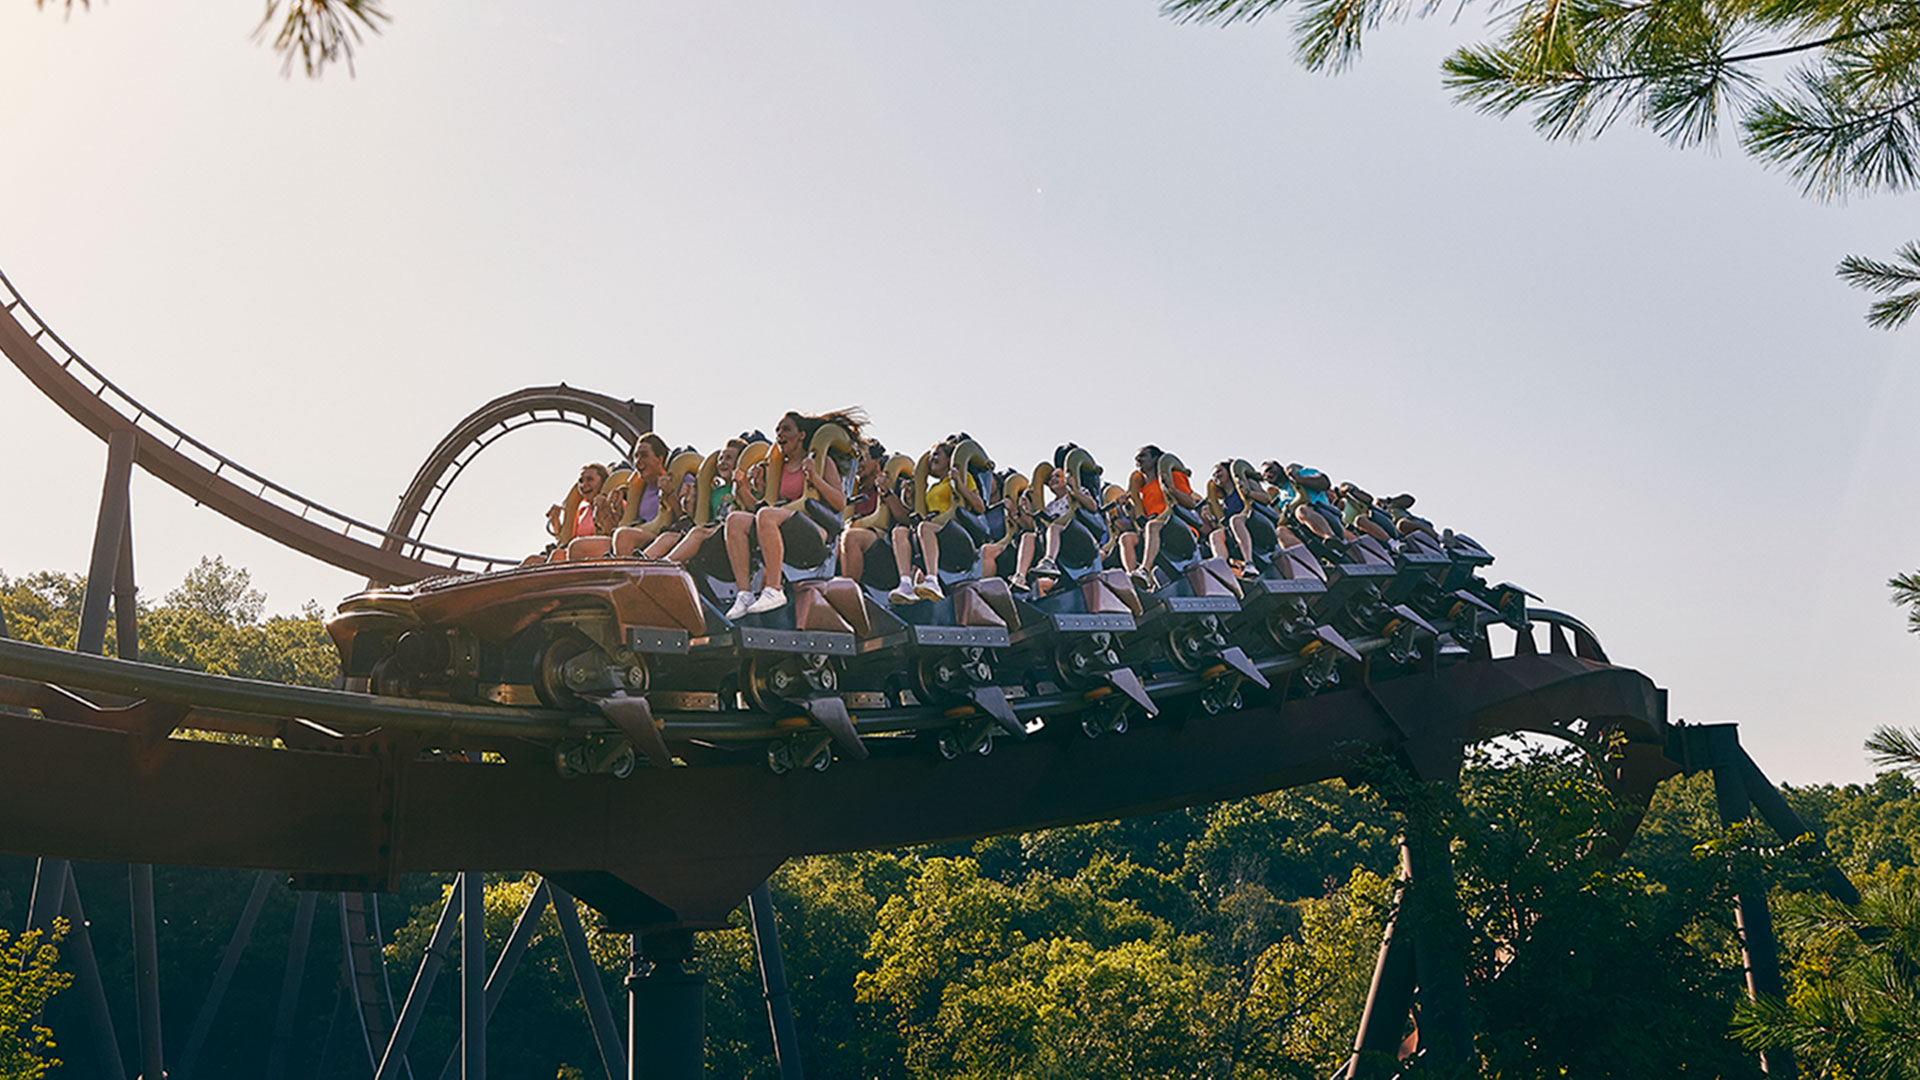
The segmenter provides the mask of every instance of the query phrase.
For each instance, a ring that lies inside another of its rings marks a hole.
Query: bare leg
[[[927,578],[937,580],[940,562],[938,534],[940,530],[932,521],[922,521],[919,526],[919,535],[923,564]]]
[[[1161,532],[1165,522],[1161,519],[1156,518],[1148,521],[1144,527],[1145,540],[1140,562],[1140,569],[1150,569],[1155,565],[1159,552]]]
[[[914,566],[911,542],[911,530],[904,525],[894,527],[892,534],[892,539],[896,560],[902,576],[902,582],[910,584],[913,576]]]
[[[1229,518],[1229,526],[1240,547],[1243,563],[1250,564],[1254,563],[1254,549],[1250,534],[1247,511]]]
[[[865,551],[875,538],[871,531],[863,528],[849,528],[844,530],[839,540],[840,556],[839,566],[840,576],[857,581],[863,576]]]
[[[604,557],[611,551],[613,542],[611,537],[597,535],[577,538],[568,544],[568,561],[576,561]]]
[[[1020,535],[1016,564],[1015,579],[1022,582],[1026,580],[1034,560],[1035,550],[1035,533],[1027,532]]]
[[[763,590],[777,590],[781,588],[781,570],[784,554],[784,540],[780,533],[780,525],[791,512],[773,507],[762,507],[755,517],[763,561]]]
[[[719,528],[715,526],[696,526],[663,556],[670,561],[684,565],[691,560]]]
[[[1367,515],[1363,514],[1354,521],[1355,527],[1384,544],[1390,540],[1389,533]]]
[[[748,591],[750,587],[752,530],[755,526],[755,514],[743,511],[736,511],[728,516],[725,537],[730,564],[734,574],[736,588],[742,592]]]
[[[1049,524],[1047,528],[1047,545],[1045,551],[1045,560],[1057,560],[1061,539],[1067,527],[1068,519],[1062,519]]]
[[[669,531],[648,543],[641,553],[643,557],[650,559],[659,559],[663,558],[676,547],[681,538],[681,534]]]
[[[1140,565],[1138,553],[1138,547],[1140,538],[1138,533],[1130,532],[1122,535],[1119,540],[1119,549],[1123,568],[1130,574],[1138,571]]]
[[[1210,547],[1216,559],[1227,560],[1230,555],[1227,539],[1227,529],[1219,528],[1211,531],[1208,538]]]

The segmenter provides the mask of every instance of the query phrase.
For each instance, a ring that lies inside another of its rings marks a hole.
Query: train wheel
[[[586,643],[570,637],[556,637],[542,650],[536,662],[533,681],[536,694],[543,703],[554,708],[566,708],[578,706],[580,699],[568,686],[566,675],[567,663],[590,647]]]
[[[773,661],[756,655],[749,660],[747,672],[742,680],[743,692],[749,707],[761,712],[776,713],[790,707],[787,703],[790,697],[801,689],[802,680],[786,660]]]
[[[822,750],[814,759],[810,765],[814,772],[825,772],[833,764],[833,754],[830,748]]]
[[[963,749],[956,735],[951,732],[944,732],[938,736],[936,744],[938,751],[943,759],[950,761],[955,760],[961,755]]]
[[[632,775],[637,763],[637,754],[630,743],[622,749],[609,766],[608,770],[615,778],[624,779]]]
[[[767,749],[767,765],[770,771],[777,775],[782,775],[790,771],[794,765],[791,747],[786,739],[776,739],[769,743]]]
[[[1083,733],[1090,739],[1096,739],[1107,730],[1097,710],[1090,709],[1083,712],[1080,726]]]
[[[991,754],[993,749],[994,741],[992,731],[984,733],[979,744],[975,749],[980,756],[987,756]]]
[[[417,681],[390,655],[377,662],[372,668],[369,678],[369,690],[376,695],[408,697],[417,695]]]

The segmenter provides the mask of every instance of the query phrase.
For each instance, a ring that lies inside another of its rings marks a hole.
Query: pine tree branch
[[[255,40],[265,40],[270,26],[279,18],[280,24],[272,39],[272,47],[284,57],[283,73],[290,75],[296,58],[300,61],[307,77],[318,77],[329,63],[343,62],[353,74],[353,48],[363,40],[363,32],[380,33],[380,24],[391,19],[383,7],[384,0],[266,0],[266,11],[254,34]]]
[[[1888,726],[1882,726],[1875,729],[1865,743],[1865,748],[1876,765],[1888,766],[1903,771],[1920,771],[1920,732]]]

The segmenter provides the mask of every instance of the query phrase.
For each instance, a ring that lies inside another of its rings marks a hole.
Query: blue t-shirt
[[[1296,489],[1290,481],[1279,486],[1277,500],[1283,506],[1289,504],[1296,498]],[[1305,489],[1307,500],[1310,504],[1326,506],[1331,506],[1330,500],[1326,492],[1309,488]],[[1302,466],[1298,474],[1302,478],[1323,476],[1321,472],[1315,469]]]
[[[1245,502],[1238,489],[1231,489],[1225,492],[1222,501],[1225,514],[1231,516],[1241,513],[1245,508]]]

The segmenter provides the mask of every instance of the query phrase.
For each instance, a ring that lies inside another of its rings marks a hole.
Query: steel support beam
[[[550,895],[570,964],[580,990],[591,1028],[608,1080],[630,1080],[626,1062],[627,1051],[621,1041],[599,971],[593,959],[573,896],[563,889],[549,882]]]
[[[290,939],[266,1074],[267,1080],[279,1080],[284,1076],[290,1054],[297,1008],[310,940],[318,894],[303,891],[298,898],[292,932]]]
[[[113,596],[116,636],[116,657],[126,660],[138,660],[139,650],[138,645],[137,592],[134,571],[130,502],[129,509],[122,524],[120,548],[116,567]]]
[[[803,1075],[791,1002],[769,883],[765,881],[749,895],[748,907],[774,1050],[781,1080],[802,1080]]]
[[[70,862],[63,859],[42,858],[37,860],[35,877],[30,897],[27,929],[50,932],[54,918],[60,913],[68,886]],[[84,928],[76,926],[69,931],[77,931]]]
[[[483,876],[476,872],[463,872],[461,876],[461,1021],[460,1028],[462,1080],[486,1080],[486,1055],[484,885]]]
[[[543,881],[533,891],[516,920],[508,939],[487,978],[485,988],[485,1018],[489,1023],[520,961],[528,948],[549,900],[548,885]],[[442,1080],[453,1080],[457,1073],[462,1043],[458,1042],[439,1075]]]
[[[262,871],[256,874],[254,884],[221,959],[206,997],[195,1019],[177,1067],[170,1075],[170,1080],[189,1080],[240,960],[248,944],[259,914],[273,883],[272,872]]]
[[[60,905],[61,913],[69,922],[69,936],[63,951],[71,964],[92,1035],[91,1049],[101,1076],[109,1080],[124,1080],[125,1073],[118,1040],[102,982],[87,920],[70,862],[64,864],[65,887]]]
[[[1463,1065],[1471,1059],[1473,1044],[1464,967],[1458,940],[1466,924],[1458,903],[1447,837],[1426,832],[1411,821],[1402,843],[1402,858],[1407,880],[1403,903],[1409,916],[1416,985],[1416,1011],[1421,1050],[1440,1064]]]
[[[157,932],[152,865],[144,863],[129,864],[129,889],[135,951],[135,976],[134,984],[140,1048],[141,1080],[164,1080],[165,1074],[159,979]]]
[[[127,522],[130,496],[129,483],[138,433],[130,429],[112,431],[107,438],[108,450],[106,472],[82,609],[77,646],[77,651],[98,655],[103,652],[110,601],[117,576],[117,569]]]
[[[412,1037],[423,1014],[440,970],[445,960],[460,909],[463,879],[457,876],[452,884],[390,1038],[376,1070],[375,1080],[396,1080],[405,1068],[405,1057]]]
[[[1825,852],[1825,838],[1801,819],[1743,748],[1735,748],[1739,750],[1740,765],[1747,796],[1762,819],[1785,841],[1803,835],[1812,835]],[[1848,905],[1857,905],[1860,901],[1860,892],[1830,856],[1822,880],[1823,889],[1832,897]]]
[[[1403,858],[1400,880],[1402,895],[1396,898],[1396,909],[1385,930],[1352,1054],[1344,1068],[1336,1076],[1348,1080],[1391,1074],[1413,1004],[1416,975],[1411,937],[1406,929],[1407,921],[1400,907],[1403,903],[1407,872]],[[1376,1069],[1375,1062],[1388,1066],[1385,1070]]]
[[[1785,995],[1778,959],[1776,942],[1764,884],[1749,882],[1741,884],[1736,895],[1736,926],[1740,938],[1749,996],[1755,1000],[1765,997],[1780,1001]],[[1748,760],[1738,744],[1737,728],[1729,725],[1713,733],[1718,744],[1712,767],[1717,807],[1723,823],[1729,826],[1748,819],[1753,794],[1747,782]],[[1789,1078],[1797,1077],[1797,1065],[1790,1049],[1780,1048],[1761,1051],[1762,1069],[1772,1077]]]
[[[631,1080],[700,1080],[704,1076],[705,978],[688,966],[693,956],[693,931],[671,930],[632,936],[629,974],[626,980],[629,1003],[629,1073]]]

